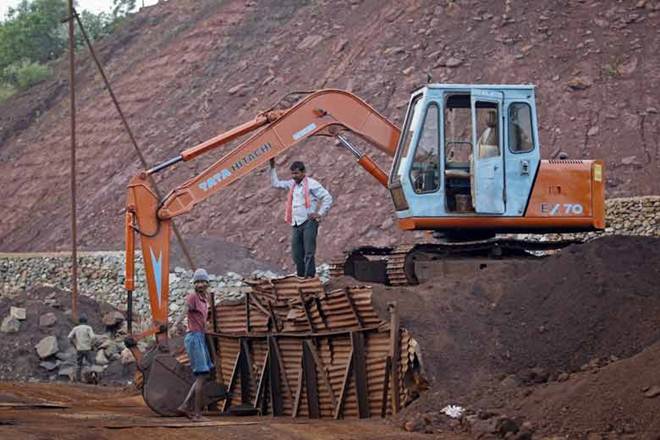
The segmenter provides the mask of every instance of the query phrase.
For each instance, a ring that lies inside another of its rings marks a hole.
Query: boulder
[[[5,333],[17,333],[20,329],[20,321],[13,316],[9,315],[3,319],[2,323],[0,326],[0,332]]]
[[[58,366],[58,362],[54,361],[44,361],[40,362],[39,366],[49,371],[55,370]]]
[[[99,350],[97,353],[95,360],[95,363],[99,365],[107,365],[109,362],[103,350]]]
[[[34,346],[40,358],[44,359],[57,353],[59,350],[57,339],[55,336],[48,336],[42,339],[41,339],[39,343]]]
[[[40,316],[39,321],[39,327],[49,327],[55,325],[57,321],[57,319],[56,315],[52,312],[48,312]]]
[[[76,367],[67,365],[68,366],[61,366],[58,372],[58,375],[67,377],[71,380],[74,380],[76,372]]]
[[[10,307],[10,315],[18,320],[25,320],[26,318],[26,310],[25,308],[13,307],[14,306]]]
[[[120,359],[122,365],[127,365],[135,362],[135,359],[131,351],[127,348],[126,348],[121,352]]]
[[[116,310],[103,314],[102,320],[103,324],[108,327],[112,327],[116,326],[120,324],[124,321],[124,315],[120,312]]]
[[[56,358],[61,361],[66,362],[75,362],[77,358],[77,353],[75,349],[76,348],[70,347],[65,351],[60,351],[56,354]]]

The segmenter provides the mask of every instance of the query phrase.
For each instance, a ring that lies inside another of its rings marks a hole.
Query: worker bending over
[[[317,181],[305,175],[305,165],[299,161],[293,162],[290,167],[291,175],[291,180],[279,180],[275,168],[275,162],[272,158],[269,163],[270,165],[271,183],[274,188],[285,189],[289,191],[285,209],[285,221],[293,227],[292,231],[291,250],[298,277],[313,278],[316,273],[315,259],[316,244],[319,222],[331,207],[333,199],[327,190]]]

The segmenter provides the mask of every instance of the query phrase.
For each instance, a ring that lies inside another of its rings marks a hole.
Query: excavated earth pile
[[[13,298],[4,298],[0,300],[0,316],[7,322],[11,317],[11,309],[23,309],[24,314],[14,328],[4,322],[0,339],[0,379],[5,380],[37,381],[72,380],[75,376],[76,351],[68,340],[68,334],[75,325],[71,317],[70,303],[71,297],[69,293],[53,287],[37,287],[28,290]],[[78,301],[78,314],[87,316],[88,322],[97,336],[94,346],[95,366],[85,366],[84,373],[90,368],[97,373],[96,381],[103,384],[118,384],[123,385],[132,380],[135,369],[132,356],[127,359],[121,355],[124,348],[121,335],[122,328],[112,334],[122,324],[123,315],[107,303],[99,303],[89,297],[80,295]]]
[[[375,286],[374,306],[383,311],[388,301],[397,301],[402,323],[419,340],[424,375],[431,380],[431,390],[407,408],[397,420],[407,429],[431,432],[446,430],[467,431],[476,437],[504,437],[510,432],[523,438],[534,433],[534,438],[555,434],[579,439],[591,432],[609,438],[657,438],[660,434],[660,379],[657,374],[660,346],[660,290],[656,287],[660,276],[660,239],[636,237],[606,237],[570,247],[557,254],[535,262],[507,261],[482,267],[469,276],[446,274],[415,287],[398,288]],[[467,411],[459,421],[440,412],[448,404],[462,405]],[[350,283],[349,278],[332,281],[335,287]]]

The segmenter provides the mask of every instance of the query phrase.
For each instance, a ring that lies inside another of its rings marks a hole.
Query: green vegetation
[[[61,22],[67,15],[67,0],[22,0],[16,8],[10,8],[4,21],[0,21],[0,103],[19,90],[24,90],[48,78],[51,70],[49,64],[64,54],[68,46],[68,37],[67,24]],[[112,32],[126,15],[133,11],[136,5],[136,0],[113,0],[113,14],[104,13],[94,14],[88,11],[81,11],[80,18],[90,38],[96,40]],[[76,29],[76,43],[78,47],[84,44],[81,33]]]

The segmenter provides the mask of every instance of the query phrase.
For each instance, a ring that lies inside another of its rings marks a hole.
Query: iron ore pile
[[[0,300],[0,314],[2,318],[0,344],[0,376],[0,380],[47,381],[61,380],[70,381],[75,379],[77,366],[76,351],[68,339],[68,334],[74,326],[71,313],[71,295],[54,287],[38,287],[26,291],[21,295],[14,298],[4,298]],[[94,365],[85,364],[82,373],[83,380],[110,384],[126,384],[132,381],[135,369],[133,356],[124,346],[123,341],[126,334],[125,318],[123,313],[106,303],[98,303],[93,299],[86,296],[80,296],[78,304],[78,315],[85,315],[96,336],[94,343]]]
[[[402,325],[415,334],[421,349],[423,373],[431,381],[431,389],[399,414],[394,421],[406,430],[433,433],[452,431],[469,433],[472,438],[551,438],[555,439],[590,438],[657,439],[660,435],[660,327],[657,322],[660,315],[660,238],[609,236],[574,246],[534,263],[511,260],[482,267],[471,276],[444,274],[416,286],[401,288],[374,286],[374,306],[383,310],[388,301],[397,301]]]

